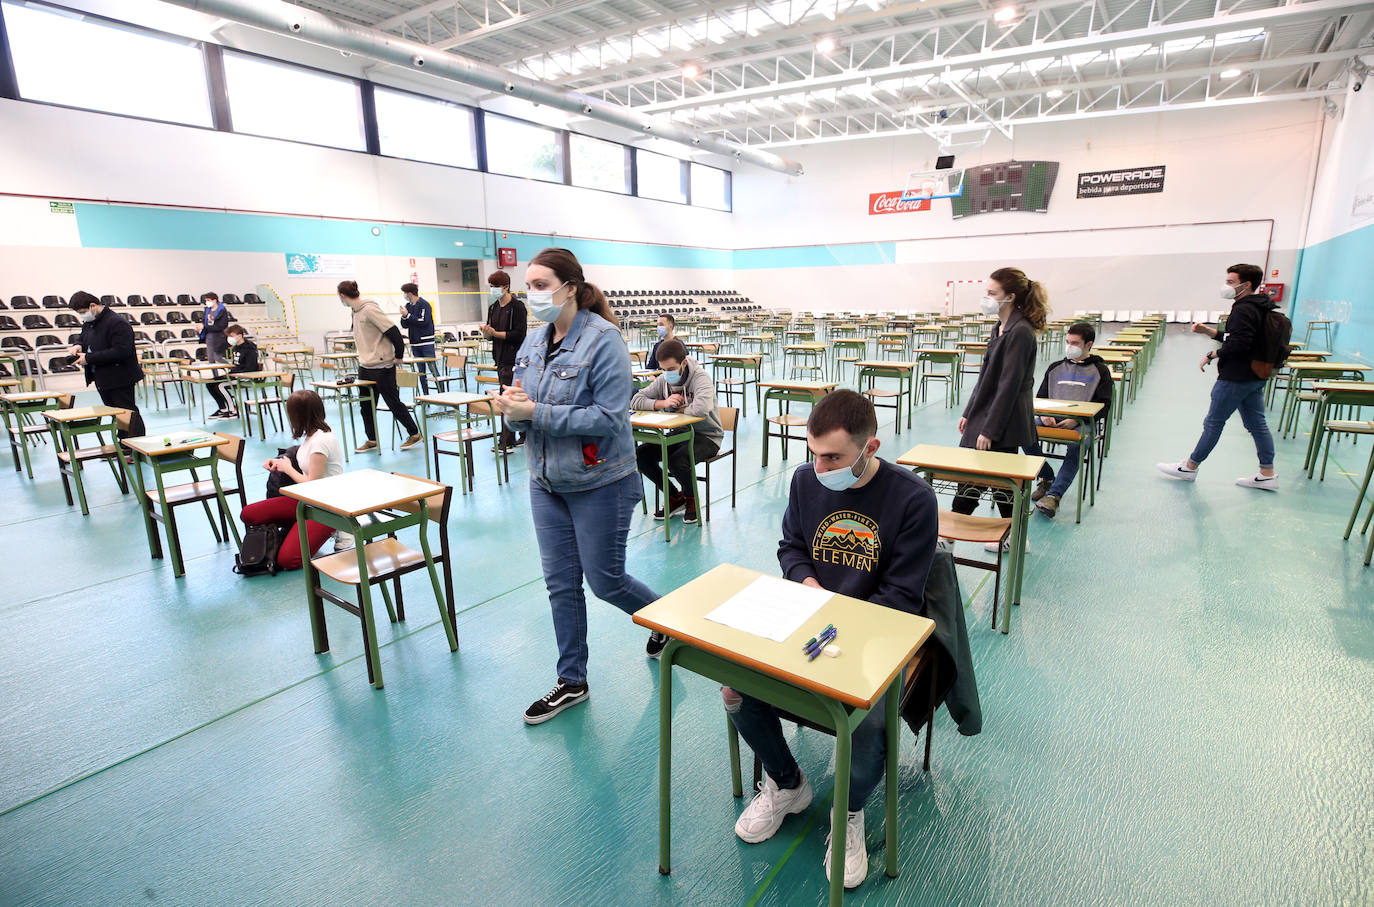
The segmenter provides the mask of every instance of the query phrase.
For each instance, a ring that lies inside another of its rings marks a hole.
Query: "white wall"
[[[1268,244],[1270,269],[1290,280],[1301,238],[1303,210],[1319,121],[1316,103],[1298,103],[1105,119],[1017,129],[1014,142],[997,137],[976,154],[963,153],[956,163],[966,166],[1012,159],[1060,161],[1060,170],[1047,214],[999,213],[953,220],[947,201],[936,201],[929,212],[868,215],[868,193],[902,189],[910,172],[934,166],[934,144],[920,137],[808,146],[789,151],[806,165],[806,177],[791,178],[750,168],[735,175],[736,236],[741,247],[865,242],[894,244],[876,249],[885,264],[834,266],[846,250],[819,249],[814,256],[822,266],[737,271],[737,287],[760,302],[803,307],[935,309],[943,304],[946,280],[983,277],[999,265],[1019,266],[1048,285],[1055,310],[1114,308],[1217,309],[1213,285],[1221,283],[1220,269],[1241,259],[1263,265]],[[1077,173],[1160,164],[1167,167],[1164,193],[1110,198],[1076,199]],[[1223,221],[1201,229],[1171,226]]]

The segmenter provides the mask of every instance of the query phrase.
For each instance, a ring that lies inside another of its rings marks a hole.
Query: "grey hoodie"
[[[669,385],[663,375],[656,377],[650,385],[636,393],[631,402],[631,409],[639,411],[652,411],[654,402],[666,399],[676,393],[681,393],[687,401],[680,412],[685,415],[702,417],[705,421],[696,424],[692,427],[701,436],[719,441],[723,438],[724,432],[717,407],[713,380],[699,363],[688,355],[682,367],[683,377],[678,384]]]

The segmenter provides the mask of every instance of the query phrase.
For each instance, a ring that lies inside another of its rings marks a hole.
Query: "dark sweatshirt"
[[[864,487],[838,492],[827,490],[816,476],[812,464],[803,464],[794,471],[777,554],[784,578],[798,582],[813,576],[826,590],[914,614],[922,614],[924,590],[934,556],[937,538],[938,514],[936,495],[926,482],[913,473],[880,460],[878,472]]]
[[[1262,334],[1268,310],[1278,308],[1277,303],[1266,294],[1252,294],[1235,301],[1227,317],[1225,331],[1219,333],[1215,339],[1221,343],[1218,359],[1218,379],[1239,382],[1252,382],[1262,380],[1254,372],[1250,364],[1253,359],[1264,358],[1262,351]]]
[[[1037,392],[1039,398],[1101,403],[1103,407],[1096,418],[1102,419],[1108,416],[1112,400],[1112,378],[1110,370],[1105,361],[1093,353],[1080,362],[1066,358],[1048,367]]]
[[[503,307],[497,299],[488,306],[487,323],[493,330],[507,333],[505,339],[493,338],[493,359],[498,366],[513,367],[517,353],[527,334],[527,311],[523,302],[515,296]]]
[[[229,359],[233,364],[229,370],[229,374],[254,372],[262,370],[258,348],[251,340],[245,337],[237,347],[229,346]]]

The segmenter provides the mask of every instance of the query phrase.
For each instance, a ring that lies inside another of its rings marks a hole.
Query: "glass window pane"
[[[596,139],[574,133],[570,135],[571,179],[573,186],[598,189],[627,194],[629,190],[626,168],[626,153],[625,146],[615,143]]]
[[[560,182],[562,177],[561,143],[556,130],[494,115],[486,115],[485,122],[488,169],[494,173]]]
[[[730,211],[729,175],[726,171],[692,162],[691,167],[691,203],[695,206],[701,206]]]
[[[638,185],[638,194],[642,197],[685,203],[686,199],[682,185],[680,160],[655,153],[636,150]]]
[[[232,123],[235,131],[355,150],[365,150],[359,89],[352,80],[326,75],[297,67],[226,52],[224,64]]]
[[[477,162],[473,111],[469,108],[421,96],[387,90],[379,87],[374,90],[381,152],[385,155],[475,169]]]
[[[21,96],[27,99],[201,126],[212,125],[202,52],[196,42],[159,36],[131,27],[84,19],[78,14],[5,2],[3,9]]]

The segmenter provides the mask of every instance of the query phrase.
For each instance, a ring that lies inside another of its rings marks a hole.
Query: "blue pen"
[[[833,628],[833,624],[827,624],[825,628],[810,639],[805,643],[803,648],[804,652],[808,651],[817,642],[820,637]]]
[[[808,656],[808,660],[812,660],[831,642],[837,637],[838,630],[832,627],[828,632],[824,633],[818,638],[816,642],[807,652]]]

